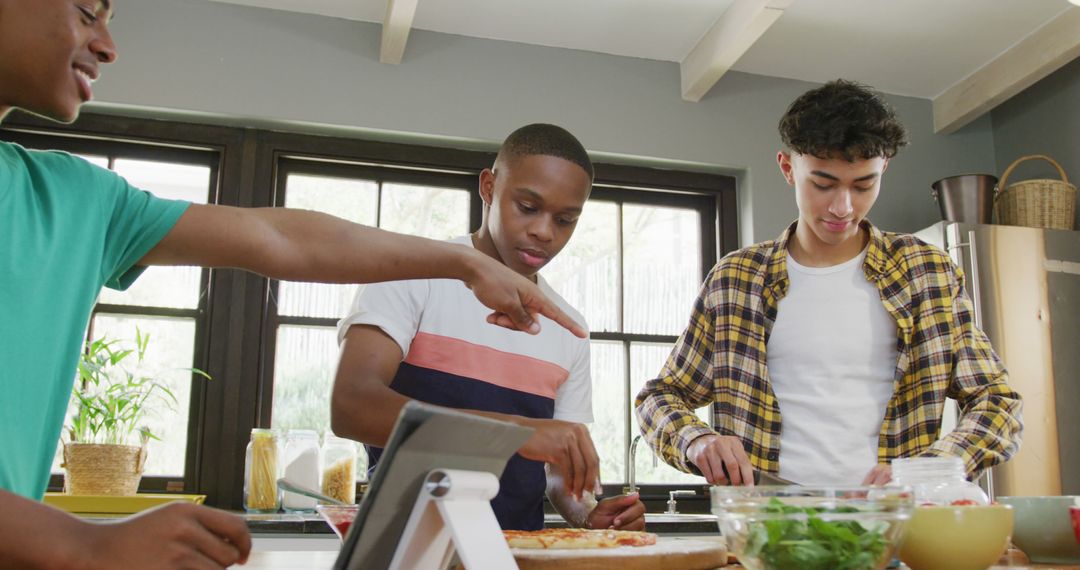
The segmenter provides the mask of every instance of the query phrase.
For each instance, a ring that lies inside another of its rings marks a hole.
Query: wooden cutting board
[[[547,550],[511,549],[520,570],[647,570],[668,569],[691,570],[711,570],[726,565],[728,556],[723,539],[695,538],[676,538],[660,537],[655,545],[636,547],[625,546],[616,548]]]

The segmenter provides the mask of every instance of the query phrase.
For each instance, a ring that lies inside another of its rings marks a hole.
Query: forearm
[[[0,490],[0,569],[73,569],[86,562],[79,554],[79,542],[88,524],[49,506]]]
[[[319,281],[349,283],[427,278],[465,279],[474,268],[476,251],[459,245],[391,232],[351,223],[331,216],[315,212],[269,208],[258,210],[275,232],[281,249],[264,251],[267,267],[255,270],[282,279],[301,281]]]
[[[716,340],[713,335],[717,320],[715,309],[708,301],[718,270],[714,268],[697,298],[691,314],[689,324],[676,343],[657,377],[646,382],[635,401],[635,411],[646,440],[655,452],[669,464],[689,473],[696,473],[695,468],[687,461],[686,452],[691,442],[701,436],[713,433],[712,429],[695,414],[694,410],[712,403],[714,398],[713,386],[714,370],[712,363]]]
[[[953,360],[950,382],[945,395],[956,400],[960,406],[962,413],[955,429],[930,447],[926,454],[943,454],[959,456],[964,460],[968,474],[974,477],[984,469],[1003,462],[1010,458],[1018,448],[1022,431],[1020,395],[1011,389],[1007,383],[1008,377],[1003,364],[993,349],[986,335],[975,325],[973,306],[963,293],[958,276],[954,281],[952,322],[953,338],[951,349]]]
[[[1019,447],[1022,425],[1020,417],[1021,403],[1018,395],[1003,384],[995,384],[988,387],[983,395],[975,401],[969,401],[954,430],[937,441],[927,449],[924,455],[944,455],[957,456],[964,460],[967,473],[972,479],[985,469],[1004,462],[1014,455]]]
[[[319,212],[281,208],[242,208],[192,204],[163,241],[142,259],[141,265],[194,265],[242,268],[270,277],[284,280],[341,283],[359,283],[420,278],[468,279],[477,269],[479,252],[463,246],[390,232],[357,224]]]
[[[689,473],[697,473],[696,469],[687,459],[686,452],[693,440],[704,435],[711,435],[715,433],[712,428],[698,417],[687,403],[683,394],[664,383],[662,379],[655,379],[646,383],[637,398],[635,410],[646,441],[654,451],[669,464]]]

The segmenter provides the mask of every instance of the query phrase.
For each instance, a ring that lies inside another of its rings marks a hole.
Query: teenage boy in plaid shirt
[[[696,301],[688,325],[658,376],[646,384],[635,401],[639,422],[651,447],[673,467],[703,475],[710,484],[753,485],[753,470],[765,471],[802,484],[885,484],[891,479],[890,460],[913,456],[954,456],[962,459],[969,477],[1010,458],[1018,449],[1022,429],[1020,396],[1008,387],[1006,370],[977,326],[961,273],[946,253],[907,234],[883,232],[867,221],[889,161],[906,142],[905,129],[880,95],[859,84],[838,80],[803,94],[791,105],[779,123],[784,149],[776,155],[781,172],[794,190],[800,216],[778,239],[750,246],[723,257],[710,273]],[[962,410],[955,430],[938,440],[945,397],[955,398]],[[698,419],[693,409],[712,405],[715,429]]]

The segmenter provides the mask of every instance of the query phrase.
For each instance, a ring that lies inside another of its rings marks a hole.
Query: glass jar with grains
[[[324,437],[323,449],[322,490],[323,494],[349,504],[355,503],[357,451],[357,444],[351,440],[338,437],[327,431]]]

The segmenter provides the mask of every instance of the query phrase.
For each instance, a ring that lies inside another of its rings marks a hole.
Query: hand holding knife
[[[778,486],[797,486],[798,484],[780,477],[764,471],[754,471],[754,481],[755,485]]]

